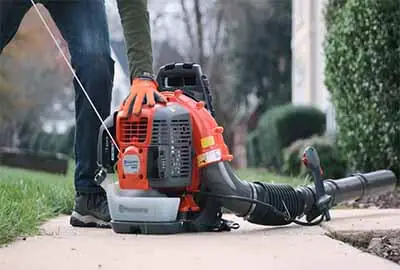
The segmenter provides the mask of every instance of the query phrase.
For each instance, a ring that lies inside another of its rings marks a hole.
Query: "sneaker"
[[[90,227],[111,228],[110,222],[111,218],[109,212],[108,204],[106,195],[102,193],[86,194],[78,193],[75,198],[75,204],[70,220],[70,225],[77,227]]]

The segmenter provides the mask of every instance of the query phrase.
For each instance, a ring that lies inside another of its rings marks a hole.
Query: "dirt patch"
[[[372,196],[374,197],[365,198],[356,202],[348,202],[342,204],[345,206],[355,208],[378,208],[382,209],[393,208],[400,208],[400,188],[397,188],[397,190],[393,192],[389,192],[379,196]]]
[[[396,263],[400,264],[400,230],[394,230],[396,231],[368,232],[340,232],[329,235],[333,238],[349,244],[361,250],[392,261]],[[400,208],[400,188],[398,188],[393,192],[389,192],[383,195],[366,198],[355,202],[347,202],[342,205],[353,208],[375,208],[384,209],[393,208]]]
[[[400,230],[393,230],[395,231],[354,232],[338,232],[327,234],[332,238],[349,244],[365,252],[367,252],[392,261],[400,265]]]

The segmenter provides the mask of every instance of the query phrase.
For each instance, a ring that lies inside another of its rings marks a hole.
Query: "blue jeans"
[[[71,63],[78,77],[88,93],[103,120],[110,114],[111,99],[114,73],[114,62],[111,57],[109,35],[104,0],[68,0],[62,1],[41,0],[40,2],[47,8],[65,40],[68,44],[71,57]],[[97,168],[97,143],[98,131],[101,124],[78,83],[74,79],[75,97],[75,118],[76,122],[75,145],[75,152],[76,168],[74,180],[76,192],[86,193],[103,192],[102,188],[94,183],[93,179]],[[0,53],[14,36],[25,14],[32,6],[29,0],[0,0]]]

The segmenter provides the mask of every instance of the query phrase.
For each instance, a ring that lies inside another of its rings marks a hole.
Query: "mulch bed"
[[[389,260],[399,264],[400,266],[400,230],[394,230],[396,231],[374,232],[346,233],[331,235],[335,239],[342,241],[360,249],[361,250]],[[391,192],[378,196],[364,199],[357,202],[353,202],[345,204],[347,207],[358,208],[378,208],[382,209],[386,208],[400,208],[400,187],[395,192]]]
[[[341,232],[328,235],[335,239],[351,245],[361,250],[375,255],[384,258],[400,265],[400,230],[394,230],[396,231],[373,232],[357,232],[345,233]]]

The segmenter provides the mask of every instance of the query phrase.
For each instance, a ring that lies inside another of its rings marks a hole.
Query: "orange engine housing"
[[[182,197],[180,210],[183,211],[198,209],[190,194],[199,190],[200,183],[199,174],[201,168],[215,162],[224,161],[231,161],[233,157],[230,153],[223,137],[223,127],[219,126],[206,107],[203,101],[198,102],[187,96],[180,89],[173,92],[165,92],[161,93],[167,98],[167,104],[157,104],[152,107],[144,105],[140,116],[132,115],[127,118],[126,113],[121,108],[117,114],[115,126],[116,134],[116,141],[120,148],[120,152],[118,158],[117,167],[120,189],[139,189],[144,190],[155,189],[150,184],[147,173],[147,169],[149,158],[149,147],[151,144],[153,128],[153,120],[156,111],[163,107],[170,107],[171,114],[173,111],[173,105],[177,104],[183,107],[190,113],[191,136],[191,147],[194,152],[194,156],[191,161],[191,182],[187,185],[180,187],[175,187],[174,190],[180,190]]]

